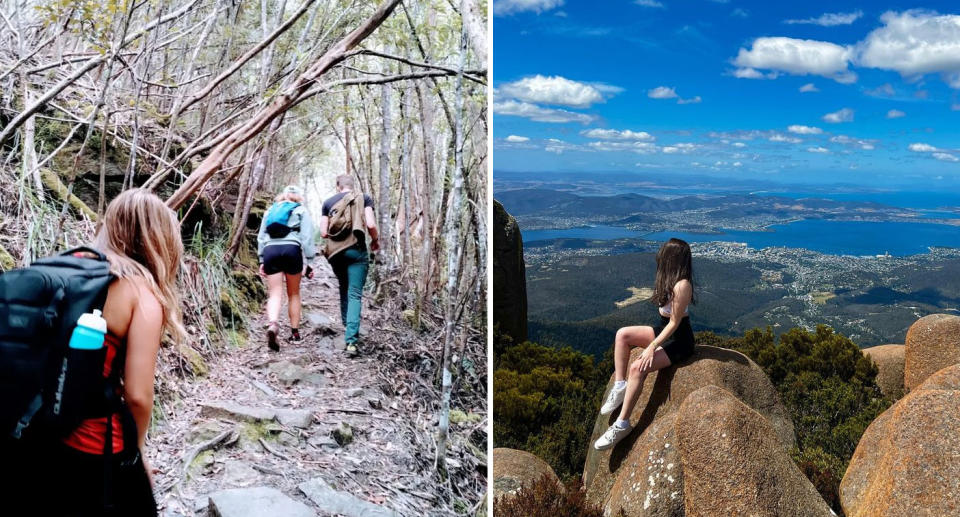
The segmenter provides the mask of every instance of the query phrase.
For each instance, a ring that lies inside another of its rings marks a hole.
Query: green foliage
[[[592,426],[583,424],[593,420],[609,373],[608,369],[600,369],[595,366],[593,358],[569,348],[553,348],[527,342],[512,346],[508,339],[497,333],[495,339],[494,402],[494,441],[497,447],[508,447],[529,451],[547,461],[562,478],[578,477],[582,469]]]
[[[494,503],[494,516],[502,517],[603,517],[603,511],[601,507],[595,506],[587,501],[585,492],[581,488],[577,480],[570,481],[565,487],[558,484],[548,476],[544,475],[528,485],[521,487],[513,497],[498,497]]]
[[[829,326],[819,325],[813,333],[797,327],[781,335],[778,343],[771,328],[750,330],[743,337],[727,340],[726,346],[742,352],[762,367],[777,388],[782,401],[791,414],[797,438],[797,449],[794,453],[794,460],[836,512],[842,513],[839,503],[839,483],[860,438],[868,425],[893,402],[884,398],[875,382],[877,368],[850,339],[836,333]]]

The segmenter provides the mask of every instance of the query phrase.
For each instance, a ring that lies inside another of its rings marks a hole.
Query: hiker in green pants
[[[359,355],[359,330],[362,302],[362,293],[367,274],[369,261],[367,234],[371,237],[369,251],[374,252],[379,250],[378,232],[373,208],[374,204],[371,197],[354,190],[354,179],[348,175],[339,175],[335,181],[338,193],[324,202],[320,222],[321,235],[326,240],[324,252],[339,282],[341,316],[345,331],[345,349],[348,355],[352,357]]]

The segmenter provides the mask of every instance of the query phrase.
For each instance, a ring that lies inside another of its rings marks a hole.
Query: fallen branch
[[[187,476],[190,465],[199,454],[205,451],[218,448],[223,444],[227,442],[233,442],[237,438],[230,438],[234,436],[240,437],[235,427],[228,429],[211,439],[200,444],[189,452],[184,458],[183,467],[184,472],[183,477]]]
[[[279,116],[289,110],[310,87],[325,73],[348,57],[351,50],[381,25],[389,16],[401,0],[385,0],[366,21],[334,45],[294,81],[293,85],[282,93],[253,117],[230,134],[223,142],[216,146],[167,201],[167,205],[176,210],[184,205],[189,197],[195,194],[219,170],[230,155],[238,148],[257,135]]]
[[[41,168],[40,173],[42,181],[45,187],[55,193],[60,199],[68,204],[74,209],[86,217],[91,221],[97,221],[97,214],[92,210],[81,200],[68,189],[53,170],[46,168]]]

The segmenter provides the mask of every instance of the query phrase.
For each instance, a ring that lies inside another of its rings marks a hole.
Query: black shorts
[[[689,318],[689,316],[685,316],[670,337],[660,343],[672,364],[676,364],[685,360],[691,356],[694,352],[694,337]],[[671,319],[661,315],[661,324],[654,327],[655,336],[659,336]]]
[[[289,275],[295,275],[303,273],[303,258],[301,247],[296,244],[277,244],[263,247],[263,260],[264,272],[268,275],[270,275],[282,272]]]

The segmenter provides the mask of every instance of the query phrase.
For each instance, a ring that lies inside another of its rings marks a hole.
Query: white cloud
[[[880,96],[891,97],[895,95],[895,91],[890,83],[885,83],[881,85],[874,89],[868,90],[867,89],[865,93],[872,96]]]
[[[633,2],[637,5],[646,7],[657,8],[664,8],[664,5],[660,2],[656,0],[636,0]]]
[[[938,152],[939,149],[931,145],[924,143],[913,143],[908,146],[909,150],[913,152]]]
[[[660,86],[648,91],[648,98],[661,99],[666,99],[677,98],[678,96],[676,93],[674,88],[664,86]]]
[[[815,153],[825,154],[830,152],[829,150],[823,147],[811,147],[807,149],[808,152]]]
[[[561,154],[567,151],[588,151],[590,150],[577,145],[566,142],[558,139],[549,138],[544,148],[545,151],[557,154]]]
[[[774,133],[767,139],[772,142],[797,144],[802,142],[802,139],[794,137],[787,136],[779,133]]]
[[[505,140],[508,142],[519,143],[527,142],[530,140],[528,137],[522,136],[512,135],[508,135]]]
[[[892,109],[887,112],[886,117],[886,118],[890,119],[901,118],[907,115],[906,114],[906,113],[900,110],[894,109]]]
[[[579,132],[581,135],[590,138],[604,140],[622,140],[645,141],[654,141],[656,137],[644,131],[637,132],[629,130],[601,129],[595,128]]]
[[[695,97],[687,99],[683,99],[683,98],[678,99],[677,104],[696,104],[701,102],[702,100],[700,96],[695,96]]]
[[[536,75],[531,77],[527,77],[515,82],[503,84],[498,89],[497,93],[502,96],[527,102],[568,106],[576,108],[586,108],[595,103],[603,102],[605,98],[602,88],[611,93],[619,88],[603,85],[600,89],[595,85],[575,81],[558,76],[548,76]]]
[[[587,114],[571,112],[566,110],[546,108],[528,103],[509,100],[507,101],[493,102],[493,109],[494,113],[501,115],[525,117],[538,122],[561,123],[575,122],[587,124],[593,121],[595,117]]]
[[[854,111],[849,108],[843,108],[835,112],[825,114],[822,118],[825,122],[832,123],[837,123],[852,122],[854,119]]]
[[[766,77],[757,69],[764,69],[796,75],[820,75],[845,84],[856,82],[857,75],[847,68],[852,56],[852,49],[829,42],[781,37],[761,37],[754,40],[751,49],[741,48],[733,62],[738,68],[733,74],[740,78],[757,78]]]
[[[960,158],[958,158],[952,154],[940,152],[935,152],[932,156],[938,160],[952,162],[960,162]]]
[[[792,133],[799,134],[809,135],[822,134],[823,132],[821,128],[802,125],[792,125],[788,127],[788,131]]]
[[[830,138],[831,142],[837,143],[848,146],[858,147],[863,150],[875,150],[875,144],[879,141],[872,139],[859,139],[847,136],[848,135],[838,135]]]
[[[955,103],[951,105],[951,110],[954,111],[960,111],[960,103]]]
[[[858,63],[864,66],[896,71],[905,76],[914,76],[929,73],[940,73],[945,81],[953,88],[960,89],[960,15],[940,15],[934,12],[921,10],[910,10],[900,13],[889,11],[880,16],[884,26],[874,30],[858,46]]]
[[[858,11],[847,13],[826,13],[816,18],[800,19],[785,20],[784,23],[791,24],[813,24],[828,27],[842,25],[850,25],[858,19],[863,16],[863,12],[859,10]]]
[[[749,16],[749,11],[742,8],[735,8],[730,14],[731,17],[748,18]]]
[[[599,141],[601,142],[591,142],[587,145],[592,149],[599,151],[627,151],[642,154],[650,154],[658,151],[659,147],[654,144],[646,142]]]
[[[812,83],[807,83],[799,88],[799,91],[803,93],[810,92],[819,92],[820,90]]]
[[[778,76],[776,73],[764,74],[757,70],[753,68],[739,68],[733,71],[734,77],[744,79],[774,79]]]
[[[493,5],[494,15],[499,16],[511,15],[517,13],[529,11],[539,13],[550,10],[563,5],[564,0],[494,0]]]
[[[735,147],[739,148],[743,148],[747,146],[745,143],[741,142],[734,142],[732,145]]]
[[[740,167],[742,166],[742,162],[738,161],[737,161],[732,164],[733,167]]]
[[[698,149],[700,146],[696,144],[690,143],[677,143],[669,146],[665,146],[662,148],[662,152],[668,154],[688,154]]]

